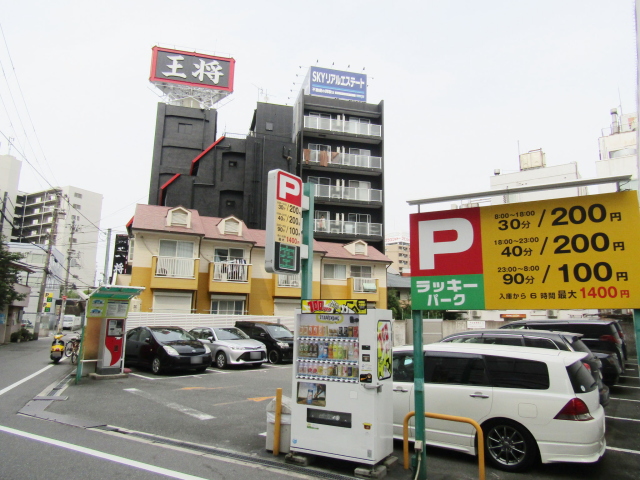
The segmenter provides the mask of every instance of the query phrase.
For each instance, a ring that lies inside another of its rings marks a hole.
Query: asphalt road
[[[172,474],[145,470],[147,465],[208,479],[281,478],[291,476],[302,478],[334,478],[353,476],[354,464],[319,458],[312,468],[292,467],[284,464],[284,453],[275,458],[266,448],[266,407],[279,387],[287,397],[291,394],[291,364],[258,368],[209,369],[203,374],[178,373],[155,376],[149,371],[134,369],[128,378],[98,381],[85,379],[77,386],[67,375],[73,370],[67,362],[51,367],[0,396],[0,440],[4,459],[0,464],[0,479],[49,478],[52,472],[70,471],[68,478],[108,478],[107,471],[123,478],[161,478]],[[640,470],[640,384],[636,365],[631,365],[623,384],[612,388],[610,405],[606,408],[608,451],[598,464],[565,464],[539,465],[529,472],[517,474],[507,473],[487,467],[487,479],[636,479]],[[47,353],[49,341],[41,341],[0,346],[0,391],[49,365]],[[430,447],[427,451],[427,470],[429,479],[478,479],[477,459],[467,455]],[[390,467],[386,479],[411,479],[411,472],[402,468],[402,444],[396,441],[395,450],[398,462]],[[55,440],[51,443],[7,431],[6,427]],[[112,455],[118,458],[141,463],[139,467],[100,457],[96,452]],[[86,454],[55,442],[90,448],[95,451]],[[56,395],[66,400],[32,400],[38,396]],[[24,468],[37,475],[24,475]]]

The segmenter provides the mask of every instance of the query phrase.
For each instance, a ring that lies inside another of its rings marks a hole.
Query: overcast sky
[[[148,80],[153,45],[160,45],[236,58],[235,90],[220,110],[218,133],[247,133],[257,100],[291,105],[309,65],[367,73],[370,103],[385,102],[385,173],[387,232],[408,231],[408,200],[488,189],[495,168],[505,173],[518,171],[518,154],[542,147],[549,166],[577,161],[583,178],[594,178],[601,130],[609,125],[611,107],[634,112],[636,63],[634,5],[632,0],[359,1],[320,1],[114,0],[106,2],[71,0],[0,0],[2,36],[0,40],[0,155],[8,152],[7,136],[16,139],[11,153],[23,161],[20,190],[27,191],[70,185],[104,194],[102,228],[122,233],[136,205],[147,201],[158,96]]]

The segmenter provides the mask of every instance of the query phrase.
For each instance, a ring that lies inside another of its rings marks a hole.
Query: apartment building
[[[385,255],[391,259],[393,263],[390,268],[401,275],[410,275],[410,241],[409,234],[405,232],[400,233],[394,233],[388,234],[385,238]]]
[[[294,106],[294,118],[293,133],[298,152],[299,163],[296,173],[306,183],[315,184],[315,217],[314,234],[316,239],[341,243],[362,239],[380,251],[384,251],[384,127],[384,115],[383,102],[375,104],[316,95],[311,83],[308,79]]]
[[[637,132],[638,122],[637,113],[632,113],[619,115],[618,109],[613,108],[611,112],[611,125],[602,129],[601,136],[598,141],[599,145],[599,159],[596,163],[597,177],[604,177],[631,174],[634,179],[630,187],[637,188],[638,177],[637,142]],[[599,185],[599,193],[608,193],[616,191],[616,185],[612,184]]]
[[[134,217],[127,227],[130,238],[129,263],[131,267],[131,275],[117,275],[117,285],[145,287],[139,298],[141,312],[163,312],[268,315],[293,315],[293,310],[300,307],[301,286],[299,275],[281,275],[268,273],[265,269],[265,230],[248,228],[244,222],[234,216],[224,218],[202,216],[197,210],[180,207],[137,205]],[[387,308],[386,271],[390,261],[386,256],[363,240],[342,243],[315,241],[313,251],[313,298],[365,299],[371,308]]]
[[[53,231],[54,212],[57,208],[57,225],[54,245],[65,257],[63,282],[66,277],[67,263],[69,267],[69,283],[76,285],[78,289],[86,289],[95,286],[97,248],[103,195],[70,185],[32,193],[18,193],[13,214],[14,221],[11,237],[11,242],[38,244],[49,244],[49,234]],[[65,262],[68,256],[69,262]]]

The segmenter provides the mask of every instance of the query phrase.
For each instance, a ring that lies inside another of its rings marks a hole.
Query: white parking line
[[[617,388],[622,387],[620,388],[625,388],[640,389],[640,387],[636,386],[618,385],[620,384],[614,386]]]
[[[636,402],[640,403],[640,400],[628,399],[612,397],[610,397],[610,400],[628,401],[632,402]]]
[[[18,386],[34,377],[54,366],[51,364],[34,373],[11,385],[1,390],[0,391],[0,396]]]
[[[620,376],[620,378],[631,379],[639,379],[639,377],[635,376]]]
[[[160,404],[172,409],[176,410],[187,415],[194,417],[200,420],[205,420],[214,419],[215,417],[201,412],[191,408],[172,402],[165,401],[161,399],[156,396],[140,390],[133,388],[128,389],[123,390],[142,397]]]
[[[626,453],[639,454],[640,456],[640,451],[624,449],[613,447],[611,447],[607,446],[606,449],[609,450],[622,452]]]
[[[640,419],[635,419],[618,417],[610,416],[605,416],[605,418],[620,420],[629,421],[640,422]]]
[[[14,429],[8,427],[0,426],[0,431],[37,441],[85,454],[106,460],[155,473],[182,480],[206,480],[206,479],[188,474],[167,469],[106,453],[80,446],[75,445],[55,439],[45,437]]]

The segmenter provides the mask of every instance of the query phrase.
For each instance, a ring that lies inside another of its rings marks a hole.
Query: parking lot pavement
[[[61,393],[69,400],[54,402],[47,408],[48,412],[92,420],[92,424],[103,424],[121,428],[124,432],[138,432],[142,435],[152,435],[157,442],[173,440],[239,454],[259,461],[284,463],[284,453],[275,458],[266,448],[266,407],[279,387],[285,396],[290,396],[292,368],[289,364],[254,368],[208,369],[204,374],[174,373],[154,377],[149,371],[133,369],[128,378],[100,381],[84,379],[78,386],[72,383]],[[611,400],[606,409],[607,452],[598,464],[561,464],[539,465],[529,472],[515,474],[504,472],[487,467],[487,477],[494,480],[527,479],[612,479],[637,479],[640,468],[640,382],[636,365],[630,362],[623,384],[611,388]],[[427,448],[427,470],[430,480],[478,478],[477,458],[437,448]],[[353,473],[354,464],[319,458],[315,466],[325,472],[349,476]],[[394,454],[399,460],[389,468],[387,479],[411,479],[411,472],[402,468],[402,442],[395,441]]]

